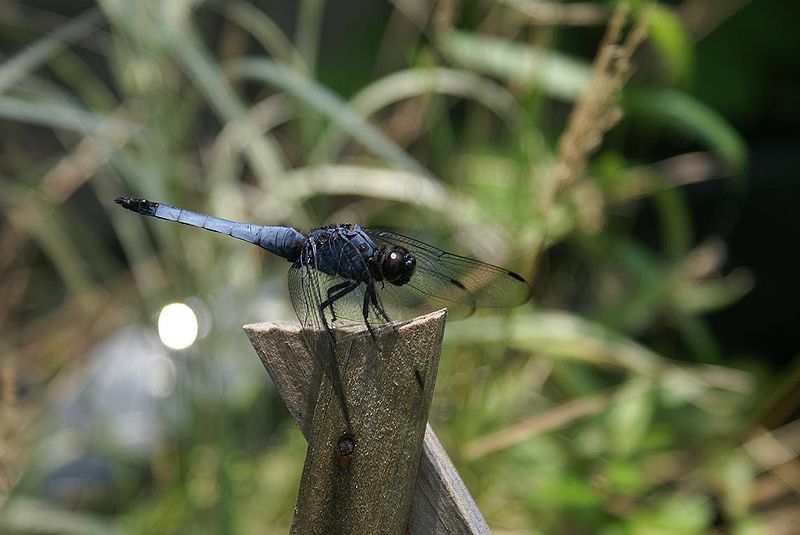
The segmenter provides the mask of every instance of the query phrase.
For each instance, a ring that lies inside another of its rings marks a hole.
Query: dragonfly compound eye
[[[416,266],[416,261],[413,255],[406,249],[400,246],[394,246],[385,250],[381,256],[380,266],[382,275],[385,280],[395,285],[400,286],[408,282],[413,274]]]

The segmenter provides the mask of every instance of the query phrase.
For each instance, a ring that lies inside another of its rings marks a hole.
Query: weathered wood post
[[[437,371],[445,318],[443,309],[397,326],[403,343],[393,344],[378,355],[370,339],[363,336],[353,338],[346,362],[342,364],[343,385],[350,412],[350,432],[344,423],[338,401],[326,374],[322,373],[305,347],[298,323],[283,322],[249,325],[244,328],[266,369],[309,444],[291,533],[410,533],[414,534],[491,533],[431,428],[426,423]]]

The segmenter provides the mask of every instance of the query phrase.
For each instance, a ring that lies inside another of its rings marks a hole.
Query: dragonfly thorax
[[[312,266],[315,270],[331,275],[336,275],[352,281],[368,282],[374,277],[373,260],[377,255],[378,248],[360,226],[353,224],[344,224],[323,227],[312,230],[296,264]]]

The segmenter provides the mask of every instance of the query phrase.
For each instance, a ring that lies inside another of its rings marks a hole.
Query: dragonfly
[[[288,280],[290,297],[307,345],[318,363],[325,367],[342,405],[345,419],[349,421],[348,409],[342,393],[342,381],[336,363],[343,355],[337,355],[336,326],[361,325],[380,349],[376,330],[433,310],[447,308],[449,317],[466,317],[480,307],[513,307],[525,303],[531,296],[531,287],[522,276],[506,269],[445,251],[421,241],[384,229],[365,228],[351,223],[318,227],[305,234],[292,227],[259,225],[232,221],[140,198],[118,197],[115,202],[127,209],[139,214],[201,228],[233,237],[256,245],[290,262]]]

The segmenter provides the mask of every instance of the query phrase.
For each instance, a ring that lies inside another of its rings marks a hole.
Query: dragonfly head
[[[380,250],[378,261],[378,267],[383,280],[395,285],[400,286],[408,282],[413,274],[416,267],[416,259],[408,250],[400,246],[397,245],[389,247],[385,247]]]

